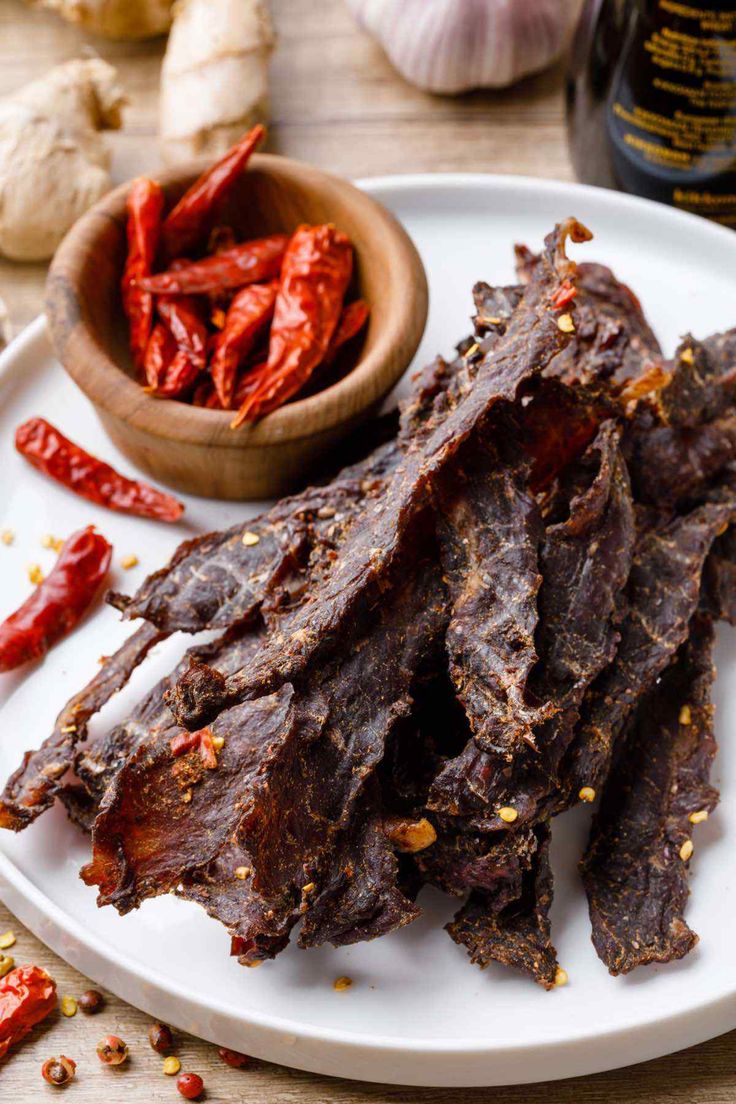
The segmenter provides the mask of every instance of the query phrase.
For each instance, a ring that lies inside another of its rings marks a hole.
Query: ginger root
[[[75,60],[52,69],[46,75],[0,101],[0,253],[15,260],[43,260],[51,256],[64,235],[78,217],[110,189],[109,152],[99,132],[120,127],[124,96],[114,68],[100,59]]]
[[[167,32],[171,23],[171,9],[173,0],[28,0],[33,4],[56,12],[63,18],[82,27],[86,31],[113,39],[140,39],[157,36]]]
[[[267,65],[276,40],[265,0],[180,0],[174,6],[174,20],[162,69],[160,117],[160,138],[164,160],[173,164],[200,156],[218,157],[233,145],[255,122],[264,121],[267,110]]]

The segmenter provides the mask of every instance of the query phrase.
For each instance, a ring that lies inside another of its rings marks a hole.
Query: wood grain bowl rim
[[[400,379],[418,348],[426,324],[429,294],[425,270],[414,244],[404,227],[383,205],[346,180],[302,162],[272,154],[256,154],[251,160],[252,167],[266,173],[276,173],[296,187],[306,184],[328,195],[339,195],[348,202],[363,224],[383,228],[385,277],[403,291],[395,300],[410,309],[385,312],[375,344],[342,379],[312,396],[285,405],[256,424],[230,429],[233,411],[217,411],[151,396],[118,365],[90,326],[87,308],[76,288],[89,250],[93,248],[105,223],[111,219],[125,232],[125,203],[131,180],[116,187],[79,219],[60,244],[50,266],[46,284],[45,307],[48,327],[55,353],[69,375],[95,405],[137,429],[163,439],[212,447],[241,448],[271,446],[316,436],[353,420],[379,402]],[[189,183],[210,163],[200,161],[155,174],[162,187]],[[392,351],[404,346],[404,355],[392,357]]]

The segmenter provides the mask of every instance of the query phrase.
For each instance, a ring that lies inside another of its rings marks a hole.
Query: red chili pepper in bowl
[[[264,126],[257,125],[218,161],[195,181],[164,220],[162,240],[167,256],[174,257],[188,252],[209,230],[212,223],[234,182],[245,168],[251,156],[266,135]]]
[[[0,1059],[4,1056],[11,1047],[20,1041],[55,1008],[57,1001],[55,981],[42,969],[32,965],[24,965],[16,968],[0,979]]]
[[[173,336],[167,325],[160,321],[155,323],[146,350],[144,362],[144,372],[148,388],[155,392],[163,381],[167,369],[176,355],[177,347]]]
[[[159,184],[147,178],[141,178],[133,182],[128,194],[127,204],[128,216],[127,231],[128,251],[121,286],[123,305],[129,321],[130,346],[134,363],[138,369],[142,370],[153,322],[153,297],[141,287],[139,281],[152,272],[159,239],[164,199],[163,192]]]
[[[259,334],[267,325],[273,315],[279,282],[274,281],[269,284],[257,284],[246,286],[234,298],[226,314],[224,325],[216,340],[210,370],[220,403],[225,410],[232,405],[238,369],[253,346]]]
[[[108,572],[113,547],[90,526],[72,535],[63,545],[53,569],[21,607],[0,624],[0,671],[9,671],[26,662],[42,658],[50,647],[73,629],[91,604]]]
[[[300,226],[291,239],[282,265],[280,289],[276,301],[269,348],[268,364],[259,389],[244,400],[234,424],[256,420],[280,406],[301,389],[324,358],[341,315],[344,297],[352,274],[352,247],[349,239],[332,225]]]
[[[140,287],[146,291],[158,295],[197,294],[215,292],[270,280],[279,275],[289,240],[288,235],[276,234],[251,240],[198,261],[188,262],[180,259],[165,272],[140,279]]]
[[[106,463],[94,457],[65,437],[43,418],[32,418],[17,428],[15,438],[16,449],[38,469],[77,494],[95,503],[120,512],[166,521],[176,521],[182,516],[184,506],[171,496],[140,482],[124,477]]]
[[[168,326],[179,350],[185,353],[198,370],[204,370],[206,364],[207,348],[209,335],[202,308],[195,298],[189,295],[160,297],[157,302],[157,309],[160,316]]]

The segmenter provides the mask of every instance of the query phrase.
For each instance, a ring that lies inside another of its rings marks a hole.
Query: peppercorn
[[[91,989],[84,992],[78,999],[78,1006],[81,1011],[88,1015],[96,1014],[103,1009],[105,1002],[103,995],[97,990]]]
[[[225,1063],[234,1068],[241,1068],[247,1065],[252,1061],[251,1057],[242,1053],[222,1047],[218,1049],[219,1056]]]
[[[72,1081],[75,1075],[76,1067],[76,1063],[71,1059],[61,1054],[59,1057],[53,1057],[45,1061],[42,1067],[41,1072],[43,1079],[53,1086],[58,1087],[66,1085]]]
[[[185,1098],[189,1100],[197,1100],[205,1088],[202,1078],[198,1075],[194,1073],[182,1073],[177,1080],[177,1088],[180,1094]]]
[[[157,1052],[161,1054],[165,1054],[173,1048],[173,1037],[170,1028],[166,1025],[156,1022],[150,1026],[148,1036],[151,1047]]]
[[[108,1035],[100,1040],[97,1046],[97,1055],[102,1063],[115,1066],[122,1064],[128,1058],[128,1046],[123,1040],[116,1036],[112,1035]]]

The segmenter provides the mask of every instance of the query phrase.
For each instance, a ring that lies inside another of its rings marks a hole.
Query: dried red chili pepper
[[[57,1002],[55,981],[40,967],[25,965],[13,970],[0,980],[0,1059],[4,1056],[10,1048],[24,1038],[36,1024],[42,1021],[54,1008]]]
[[[154,326],[147,347],[144,362],[144,372],[148,387],[155,392],[162,382],[168,367],[176,355],[177,351],[176,343],[168,327],[162,322],[156,322]]]
[[[291,239],[282,265],[280,289],[276,301],[269,348],[268,367],[258,390],[247,398],[240,408],[235,424],[260,418],[284,403],[301,389],[324,358],[341,315],[344,296],[352,273],[352,247],[349,239],[332,225],[300,226]]]
[[[165,272],[143,278],[140,283],[141,288],[156,295],[210,293],[271,280],[279,274],[289,241],[288,235],[275,234],[259,239],[254,239],[201,260],[192,262],[178,261]]]
[[[256,284],[245,287],[234,298],[227,313],[224,325],[217,338],[210,371],[222,408],[227,409],[232,405],[238,368],[252,348],[259,334],[272,318],[278,289],[278,281],[267,284]]]
[[[556,292],[552,299],[552,306],[556,309],[560,309],[569,305],[575,298],[577,294],[577,287],[569,280],[564,280]]]
[[[128,250],[121,285],[123,306],[129,321],[130,346],[134,363],[140,371],[143,367],[153,321],[153,298],[138,284],[141,278],[149,275],[152,271],[159,240],[164,199],[160,185],[148,178],[140,178],[131,185],[127,200],[128,221],[127,226],[127,236]]]
[[[160,398],[177,399],[184,395],[196,384],[201,374],[201,368],[192,361],[188,353],[184,349],[179,349],[174,358],[168,366],[165,372],[164,377],[156,391],[156,395]]]
[[[364,328],[370,313],[370,308],[365,300],[359,299],[351,303],[343,309],[337,326],[333,335],[321,366],[328,366],[333,363],[341,347],[355,337]]]
[[[90,526],[77,532],[67,539],[51,572],[24,603],[0,625],[0,671],[8,671],[26,662],[39,659],[60,639],[75,627],[93,600],[108,572],[112,550],[111,545]]]
[[[17,428],[15,438],[16,449],[38,469],[77,494],[95,503],[120,512],[167,521],[177,521],[183,512],[184,506],[172,497],[145,484],[122,476],[106,463],[95,458],[65,437],[53,426],[42,418],[33,418]]]
[[[245,168],[252,154],[265,136],[266,132],[263,126],[257,125],[217,162],[195,181],[165,219],[163,226],[163,245],[168,257],[174,257],[186,253],[203,237],[220,208],[234,182]]]
[[[163,321],[167,324],[179,350],[185,353],[194,367],[201,371],[205,369],[208,340],[209,335],[202,308],[193,296],[161,296],[157,302],[157,310]]]

